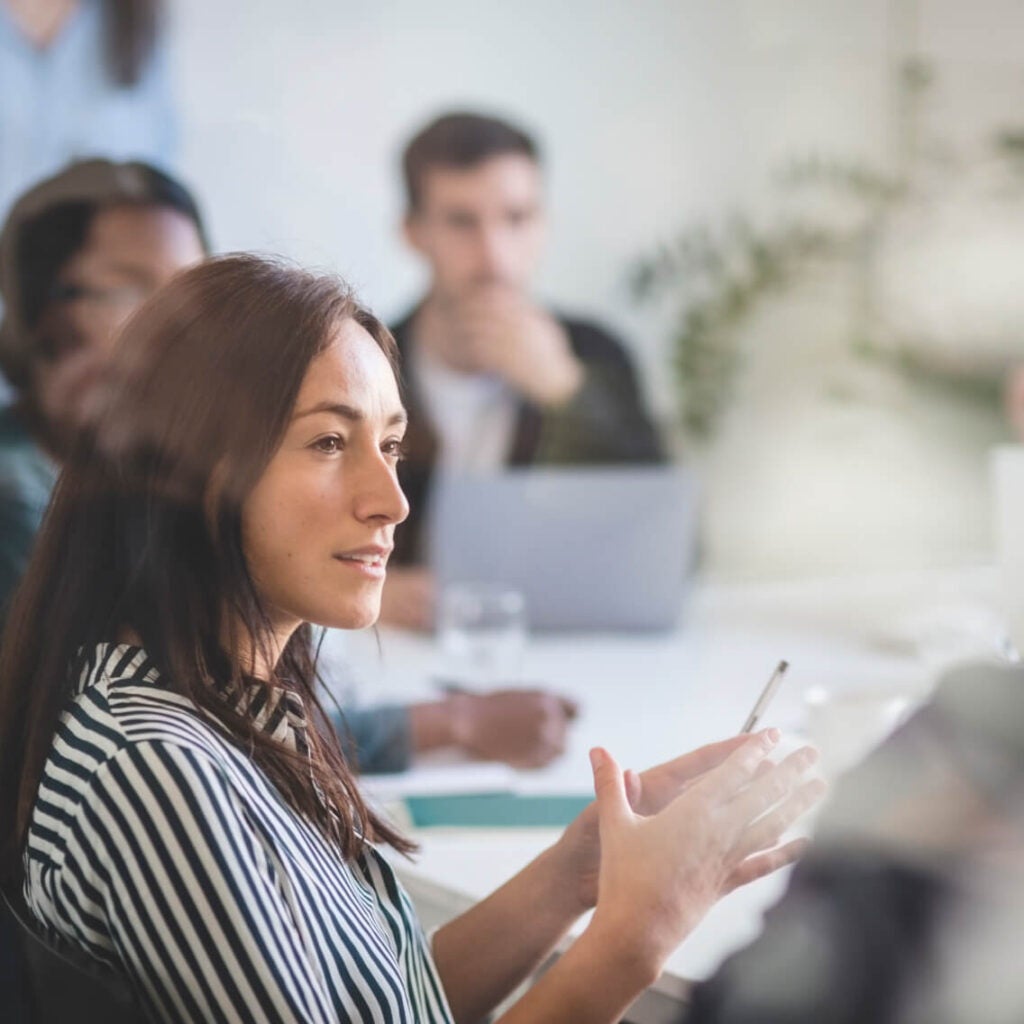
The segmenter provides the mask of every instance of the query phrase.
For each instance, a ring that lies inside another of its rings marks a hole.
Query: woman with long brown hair
[[[622,773],[604,751],[593,752],[598,799],[557,843],[492,896],[426,941],[379,845],[409,852],[410,844],[364,803],[318,700],[310,624],[358,629],[375,621],[395,526],[408,512],[395,475],[405,423],[388,331],[337,281],[256,257],[232,256],[209,261],[177,278],[143,306],[123,331],[96,421],[66,464],[5,629],[0,661],[0,828],[4,887],[21,889],[29,911],[54,942],[70,944],[127,979],[147,1014],[161,1020],[382,1021],[474,1020],[487,1013],[539,964],[578,916],[597,903],[593,922],[565,956],[506,1016],[507,1021],[611,1021],[656,975],[665,958],[722,892],[791,860],[798,846],[772,847],[819,790],[799,779],[813,758],[802,750],[773,767],[764,762],[777,737],[770,732],[718,743],[642,774]]]

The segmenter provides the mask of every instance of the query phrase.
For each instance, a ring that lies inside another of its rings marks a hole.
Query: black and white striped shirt
[[[127,976],[150,1015],[165,1021],[451,1022],[447,1001],[415,913],[386,861],[370,846],[353,862],[345,862],[311,825],[289,808],[264,773],[216,731],[193,702],[168,690],[140,647],[100,644],[84,670],[73,701],[61,718],[34,807],[25,857],[27,904],[45,926]],[[261,727],[301,749],[305,722],[300,701],[283,690],[256,714]]]

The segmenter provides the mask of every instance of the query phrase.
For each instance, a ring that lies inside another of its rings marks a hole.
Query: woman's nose
[[[359,518],[365,520],[375,519],[383,523],[396,524],[405,520],[409,513],[409,505],[399,483],[393,465],[382,455],[372,461],[360,483],[359,493],[357,497],[356,513]]]

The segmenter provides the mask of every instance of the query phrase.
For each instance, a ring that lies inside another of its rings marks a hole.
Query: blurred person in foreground
[[[785,896],[767,915],[762,936],[723,965],[712,979],[696,987],[683,1024],[1012,1024],[1024,1020],[1024,976],[1020,968],[1024,921],[1024,670],[1018,665],[979,663],[961,665],[946,674],[932,700],[841,782],[819,822],[815,840],[792,876]]]
[[[95,160],[76,163],[27,192],[13,208],[0,238],[0,293],[7,309],[0,327],[0,365],[15,390],[15,403],[0,411],[0,613],[22,573],[63,460],[94,397],[121,325],[149,295],[207,254],[208,245],[196,203],[182,184],[148,165]],[[535,690],[507,690],[489,694],[455,694],[433,702],[345,709],[344,723],[336,713],[335,723],[366,773],[406,769],[416,752],[451,746],[472,757],[507,761],[527,768],[544,764],[563,751],[567,724],[576,711],[571,701]]]
[[[404,230],[408,243],[425,262],[431,275],[426,296],[392,329],[401,355],[409,415],[408,455],[400,474],[411,508],[409,519],[397,533],[396,564],[385,587],[382,620],[414,628],[428,628],[434,616],[433,586],[426,568],[423,517],[433,474],[437,466],[460,472],[490,471],[508,465],[656,462],[664,457],[658,434],[644,405],[633,365],[623,345],[605,327],[551,311],[533,296],[532,286],[544,248],[546,221],[540,152],[534,140],[514,124],[473,113],[450,113],[428,124],[407,145],[403,158],[406,207]]]
[[[551,846],[500,889],[426,938],[381,846],[408,853],[413,845],[364,802],[317,696],[313,626],[361,630],[375,621],[395,528],[409,510],[396,476],[406,422],[389,331],[339,281],[265,259],[237,255],[207,261],[179,275],[141,307],[122,333],[91,422],[68,460],[5,626],[0,653],[0,869],[5,890],[17,896],[51,943],[73,947],[129,986],[144,1012],[161,1020],[392,1021],[444,1024],[483,1019],[544,961],[582,913],[595,913],[568,951],[499,1019],[504,1022],[610,1024],[657,977],[666,959],[723,893],[793,860],[803,843],[778,843],[790,824],[821,795],[821,783],[804,780],[815,754],[806,747],[773,764],[777,730],[727,739],[642,773],[623,772],[605,750],[591,751],[596,798]]]

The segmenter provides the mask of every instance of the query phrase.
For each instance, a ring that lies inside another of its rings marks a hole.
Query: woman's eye
[[[392,439],[382,444],[382,450],[384,454],[397,460],[401,460],[405,456],[406,452],[404,441],[399,439]]]
[[[327,454],[334,454],[341,451],[343,447],[343,439],[336,435],[330,435],[317,439],[312,446],[318,451]]]

